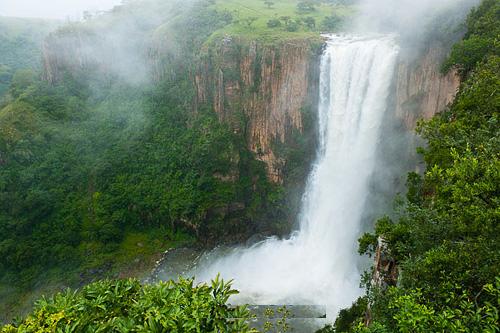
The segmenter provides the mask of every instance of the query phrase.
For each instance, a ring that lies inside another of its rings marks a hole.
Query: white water
[[[335,316],[339,309],[350,305],[362,292],[359,286],[360,273],[358,268],[357,239],[361,232],[361,222],[364,206],[368,195],[370,179],[375,166],[376,150],[390,86],[398,50],[390,37],[368,38],[331,36],[321,60],[320,97],[319,114],[320,144],[317,161],[309,179],[303,202],[300,229],[287,240],[269,239],[248,248],[237,248],[226,254],[214,253],[208,255],[198,266],[194,274],[202,281],[209,280],[220,272],[222,277],[235,280],[235,287],[241,291],[236,301],[254,304],[304,304],[327,305],[329,316]]]

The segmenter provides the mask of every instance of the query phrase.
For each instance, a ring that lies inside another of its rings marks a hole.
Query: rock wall
[[[84,73],[90,70],[96,70],[101,72],[105,72],[109,66],[109,60],[102,51],[102,41],[94,34],[88,31],[81,29],[74,29],[69,31],[54,33],[48,36],[44,42],[42,47],[43,53],[43,59],[44,70],[42,75],[44,80],[53,83],[60,81],[63,77],[66,71],[74,75]]]
[[[319,81],[319,64],[322,40],[293,39],[270,43],[244,40],[236,37],[226,37],[205,48],[192,76],[196,90],[195,94],[194,109],[208,105],[214,108],[220,120],[231,125],[234,130],[244,134],[249,148],[267,167],[269,178],[276,183],[283,182],[283,167],[286,162],[277,151],[280,145],[286,146],[294,132],[302,133],[304,126],[303,108],[315,108]],[[395,76],[395,113],[407,130],[413,130],[418,119],[428,119],[452,102],[461,83],[455,71],[442,75],[440,71],[441,64],[448,51],[443,45],[433,43],[417,57],[414,52],[406,52],[409,56],[401,55]],[[57,82],[66,70],[75,73],[87,73],[93,71],[104,73],[124,71],[113,71],[112,58],[104,38],[90,32],[77,30],[61,35],[51,35],[43,45],[44,79],[50,82]],[[150,58],[162,58],[157,54],[149,54]]]
[[[282,167],[284,163],[276,152],[276,144],[286,144],[293,131],[303,132],[303,118],[302,109],[308,105],[313,105],[317,94],[318,77],[317,70],[322,41],[294,40],[285,41],[272,45],[262,45],[255,41],[248,42],[228,37],[210,48],[195,74],[196,100],[197,105],[209,104],[213,106],[221,121],[231,124],[235,131],[244,131],[249,149],[255,153],[258,159],[266,163],[269,177],[275,183],[283,182]]]
[[[456,71],[452,71],[445,75],[440,72],[440,67],[448,52],[447,48],[437,43],[433,43],[420,56],[416,57],[403,55],[400,60],[396,73],[396,116],[401,118],[406,128],[410,130],[414,129],[419,119],[429,119],[437,113],[443,110],[447,105],[453,101],[460,85],[460,79]]]
[[[284,163],[276,152],[275,143],[287,144],[289,135],[295,129],[302,132],[303,122],[301,108],[308,104],[312,106],[313,100],[318,94],[318,66],[320,55],[320,49],[317,44],[302,40],[291,41],[272,46],[263,46],[256,42],[245,43],[240,40],[227,37],[209,50],[207,56],[201,63],[195,75],[195,83],[197,92],[196,104],[201,105],[207,103],[213,106],[221,121],[230,123],[236,131],[245,131],[249,148],[261,160],[266,163],[270,179],[278,183],[283,180],[281,167]],[[408,56],[402,55],[396,70],[395,85],[395,113],[407,130],[414,130],[418,119],[429,119],[453,101],[460,84],[460,79],[454,70],[444,76],[440,71],[440,67],[448,51],[444,46],[436,43],[430,45],[419,55],[415,57],[413,52]]]

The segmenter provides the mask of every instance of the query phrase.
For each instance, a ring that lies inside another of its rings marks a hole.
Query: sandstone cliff
[[[230,123],[235,131],[243,131],[247,140],[248,148],[256,154],[257,158],[266,163],[270,180],[280,183],[283,179],[282,170],[284,162],[275,149],[277,144],[286,144],[294,131],[303,132],[303,108],[312,104],[317,93],[317,63],[320,53],[321,41],[297,40],[284,41],[273,45],[263,45],[255,41],[248,42],[228,37],[208,49],[206,56],[201,62],[195,76],[196,94],[196,105],[208,103],[212,105],[221,120]]]

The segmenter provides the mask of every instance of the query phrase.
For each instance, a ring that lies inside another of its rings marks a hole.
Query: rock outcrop
[[[101,54],[101,44],[96,35],[86,30],[76,28],[71,30],[53,33],[47,37],[43,44],[43,62],[44,68],[43,75],[43,79],[53,84],[63,79],[64,73],[68,72],[74,75],[83,73],[88,70],[92,69],[100,71],[105,71],[109,60]]]
[[[317,94],[317,63],[320,53],[321,41],[297,40],[283,41],[273,45],[263,45],[255,41],[248,42],[228,37],[207,50],[207,55],[202,61],[195,76],[196,94],[196,105],[211,104],[221,120],[230,124],[235,131],[244,131],[249,149],[255,153],[258,159],[266,163],[269,177],[273,182],[282,183],[282,167],[284,162],[278,155],[275,148],[276,144],[286,144],[293,130],[303,132],[303,122],[302,109],[312,102]]]

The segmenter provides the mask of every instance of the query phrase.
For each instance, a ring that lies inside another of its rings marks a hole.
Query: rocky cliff
[[[43,43],[43,63],[44,67],[43,76],[44,80],[53,83],[60,81],[63,78],[65,71],[75,75],[83,73],[92,69],[98,70],[102,72],[107,72],[106,68],[109,66],[109,58],[104,56],[102,49],[102,43],[93,32],[79,28],[69,27],[64,30],[58,31],[48,36]]]
[[[317,68],[321,48],[322,40],[289,40],[270,45],[264,45],[255,41],[249,42],[227,37],[207,49],[206,55],[199,65],[195,78],[197,105],[212,104],[220,120],[231,124],[235,131],[244,131],[249,149],[255,153],[258,159],[266,163],[270,179],[278,183],[283,181],[283,168],[284,162],[277,152],[277,145],[288,143],[294,131],[302,132],[304,128],[303,110],[313,104],[317,94],[317,85],[318,81]]]
[[[284,166],[287,162],[279,151],[279,147],[289,145],[294,134],[304,132],[304,109],[315,110],[319,79],[318,71],[322,40],[292,39],[271,43],[244,40],[237,37],[226,37],[204,48],[192,74],[195,91],[194,109],[208,105],[214,109],[220,120],[231,125],[234,130],[244,134],[248,147],[267,167],[269,178],[276,183],[282,183]],[[440,73],[440,66],[448,51],[444,46],[434,42],[416,56],[414,52],[403,52],[396,70],[394,91],[395,101],[395,113],[407,130],[413,130],[418,119],[428,119],[452,102],[460,83],[459,77],[453,71],[445,75]],[[112,67],[108,50],[103,47],[103,40],[94,34],[78,32],[48,38],[44,46],[45,79],[52,82],[57,81],[65,70],[83,72],[94,71],[109,72]]]
[[[425,51],[421,52],[419,56],[408,56],[402,55],[396,71],[396,113],[397,117],[401,118],[406,128],[410,130],[414,129],[419,119],[429,119],[437,113],[443,110],[447,105],[453,101],[460,85],[460,79],[456,71],[452,71],[445,75],[440,72],[441,65],[449,50],[445,47],[437,43],[433,43],[427,47]]]
[[[229,122],[238,131],[245,131],[249,148],[267,165],[270,178],[276,182],[281,182],[283,178],[282,166],[285,163],[276,151],[275,143],[286,144],[293,130],[303,131],[303,116],[300,110],[307,105],[311,106],[318,93],[318,64],[321,51],[317,44],[302,40],[289,41],[273,46],[264,46],[255,41],[246,43],[228,37],[211,47],[198,69],[194,79],[197,91],[196,104],[212,104],[221,121]],[[420,118],[428,119],[446,107],[454,98],[460,83],[458,75],[453,71],[445,75],[440,73],[440,66],[448,50],[440,44],[432,44],[417,56],[401,56],[395,73],[395,113],[407,130],[413,130]]]

